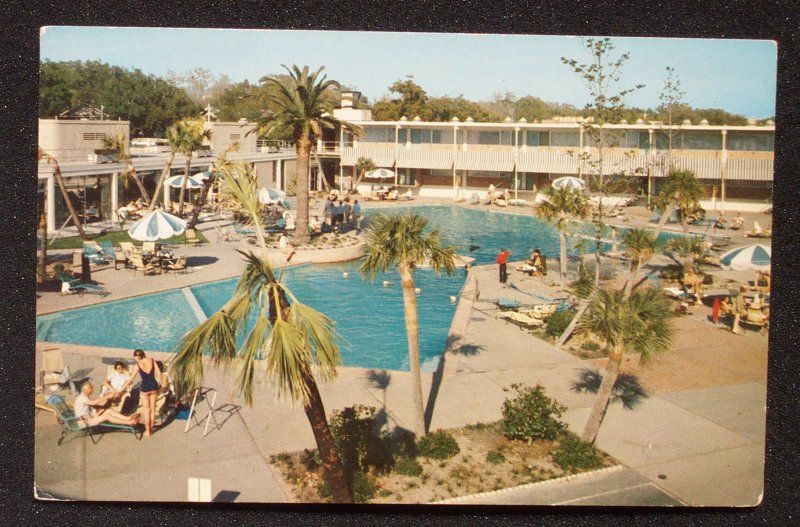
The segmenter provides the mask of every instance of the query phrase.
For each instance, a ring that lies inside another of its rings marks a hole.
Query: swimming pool
[[[409,370],[401,288],[397,272],[389,272],[378,276],[374,282],[363,280],[358,273],[359,261],[341,264],[304,266],[285,270],[282,276],[299,299],[331,317],[336,324],[343,365],[398,370]],[[131,349],[135,348],[171,352],[182,336],[199,323],[182,290],[172,290],[37,317],[37,340]],[[551,226],[530,216],[484,211],[451,206],[393,207],[390,212],[413,211],[425,216],[433,226],[441,226],[444,241],[456,245],[459,253],[475,257],[477,264],[493,263],[500,246],[508,248],[515,259],[527,258],[535,246],[548,256],[558,255],[559,246],[557,233]],[[458,269],[451,277],[437,276],[431,270],[419,269],[414,279],[421,290],[418,303],[420,330],[420,356],[424,371],[435,371],[445,343],[455,308],[449,297],[459,294],[466,272]],[[236,283],[236,278],[189,287],[207,317],[219,309],[230,297]],[[369,209],[365,212],[368,217],[383,210]]]

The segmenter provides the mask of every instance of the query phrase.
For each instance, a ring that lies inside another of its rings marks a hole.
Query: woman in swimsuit
[[[162,373],[157,363],[151,358],[146,358],[144,351],[140,349],[136,349],[133,354],[137,364],[131,373],[131,377],[126,386],[132,383],[138,373],[141,379],[140,396],[144,402],[145,416],[144,420],[145,428],[145,435],[150,438],[154,426],[156,401],[159,391],[159,386]]]

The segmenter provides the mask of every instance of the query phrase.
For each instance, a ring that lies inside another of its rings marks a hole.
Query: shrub
[[[578,270],[578,279],[572,284],[574,295],[584,299],[590,296],[594,288],[594,279],[591,273],[588,272],[584,264],[580,263]]]
[[[486,458],[487,462],[492,463],[490,464],[496,465],[500,464],[506,460],[503,454],[497,451],[488,451]]]
[[[570,434],[561,443],[558,449],[553,453],[552,457],[554,462],[565,471],[576,472],[580,470],[587,470],[602,467],[602,459],[596,448],[591,444],[583,441],[577,436]]]
[[[393,471],[398,474],[417,477],[421,476],[423,472],[423,469],[419,462],[415,459],[404,457],[396,460],[393,467]]]
[[[547,336],[556,337],[561,335],[570,323],[576,311],[572,309],[566,309],[568,310],[558,311],[549,317],[545,329],[545,333]]]
[[[358,471],[353,474],[352,486],[353,498],[356,503],[365,503],[374,497],[378,489],[378,486],[372,476],[361,471]]]
[[[587,341],[581,344],[581,349],[589,351],[599,351],[601,348],[600,344],[596,342],[592,341]]]
[[[503,402],[501,427],[504,435],[508,438],[526,441],[530,444],[535,439],[554,440],[565,426],[558,420],[565,408],[547,396],[542,386],[538,384],[534,387],[520,384],[514,384],[510,387],[515,390],[518,395]]]
[[[353,478],[356,472],[367,472],[371,469],[384,470],[391,466],[392,458],[386,447],[375,420],[375,408],[361,405],[354,405],[332,414],[330,421],[330,427],[337,449],[349,478]]]
[[[418,441],[417,446],[417,451],[419,455],[429,458],[442,460],[451,458],[461,451],[456,440],[452,435],[442,430],[438,430],[427,435]]]

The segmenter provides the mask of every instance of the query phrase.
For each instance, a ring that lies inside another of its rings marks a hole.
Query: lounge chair
[[[219,240],[229,242],[234,241],[238,241],[242,238],[235,232],[224,231],[217,225],[215,228]]]
[[[43,391],[46,386],[55,385],[59,386],[69,384],[70,394],[76,391],[69,367],[64,365],[61,350],[49,350],[43,352],[43,367],[40,373],[40,384]]]
[[[129,242],[120,242],[119,245],[121,249],[126,256],[130,256],[132,254],[136,254],[141,252],[133,243]]]
[[[244,236],[250,236],[255,234],[254,230],[249,229],[238,223],[234,223],[234,228],[235,234],[236,234]]]
[[[155,267],[152,263],[145,263],[141,255],[139,254],[132,254],[128,259],[130,265],[135,275],[136,271],[142,271],[143,275],[153,274],[157,274],[158,272]]]
[[[45,400],[52,407],[56,415],[57,420],[62,426],[61,433],[57,444],[60,446],[67,435],[77,432],[84,432],[88,434],[93,444],[97,443],[94,433],[112,430],[119,430],[133,433],[138,441],[141,437],[141,432],[134,426],[115,424],[106,422],[95,425],[88,425],[85,420],[75,416],[74,412],[66,403],[63,397],[59,395],[52,395]]]
[[[58,274],[58,279],[62,282],[61,293],[62,295],[73,294],[77,294],[81,295],[85,293],[96,294],[103,296],[109,295],[111,293],[102,286],[86,282],[79,278],[75,278],[63,272]]]
[[[412,191],[411,192],[411,188],[404,193],[398,196],[399,201],[400,200],[413,200],[414,198]]]
[[[182,255],[173,262],[169,262],[165,267],[166,270],[172,271],[177,274],[180,272],[184,274],[188,273],[187,262],[186,256]]]
[[[131,396],[131,388],[129,385],[124,394],[121,396],[119,401],[114,405],[109,407],[112,409],[120,413],[121,413],[127,401]],[[105,379],[107,379],[116,372],[114,364],[107,367],[107,373]],[[105,396],[108,392],[113,391],[104,384],[101,387],[101,397]],[[126,367],[125,369],[129,376],[130,374],[130,367]]]
[[[200,244],[201,242],[197,235],[196,231],[193,229],[186,229],[185,234],[185,244]]]
[[[473,193],[470,198],[469,203],[469,204],[474,205],[479,205],[481,201],[479,196],[477,193]]]
[[[155,246],[155,242],[146,241],[142,243],[141,250],[141,254],[144,255],[151,255],[155,254],[156,250]]]
[[[669,287],[661,289],[665,295],[675,300],[684,301],[694,301],[694,297],[681,288],[673,287]]]
[[[538,318],[533,317],[528,314],[511,311],[496,313],[496,318],[501,319],[527,329],[533,329],[541,327],[544,325],[544,321]]]
[[[520,305],[517,301],[513,299],[505,298],[502,297],[497,299],[495,303],[501,311],[507,311],[519,309]]]
[[[108,256],[103,253],[100,245],[95,242],[89,241],[87,242],[83,242],[83,252],[92,264],[100,264],[107,263],[109,260]]]

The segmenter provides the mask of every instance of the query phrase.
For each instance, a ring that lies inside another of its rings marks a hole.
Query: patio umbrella
[[[570,190],[576,190],[580,191],[585,189],[585,183],[580,179],[575,177],[569,176],[558,178],[552,182],[552,186],[557,189],[566,188]]]
[[[128,232],[131,238],[138,241],[156,241],[161,239],[165,239],[182,234],[186,228],[186,222],[179,218],[163,211],[158,209],[151,212],[133,224],[128,230]]]
[[[271,204],[278,203],[286,199],[286,194],[282,191],[277,189],[271,188],[261,188],[258,192],[258,197],[259,201],[263,204]]]
[[[204,187],[204,183],[203,178],[198,177],[202,174],[196,174],[189,177],[187,181],[187,189],[199,189]],[[183,174],[178,176],[174,176],[166,179],[165,183],[171,187],[176,188],[180,188],[182,184]]]
[[[365,178],[378,179],[391,179],[395,177],[395,173],[389,169],[383,168],[379,168],[374,170],[366,172],[364,175]]]
[[[771,247],[766,245],[758,244],[735,248],[727,252],[720,257],[720,264],[723,269],[744,270],[751,269],[765,271],[770,270],[771,258]]]

